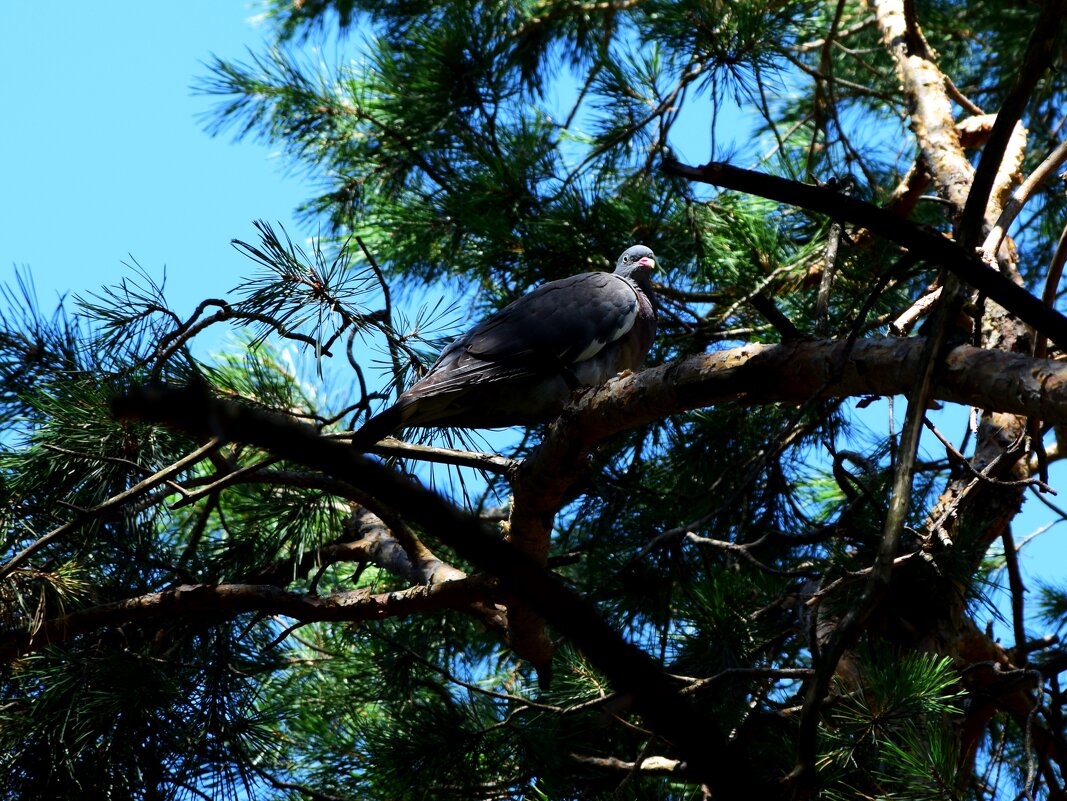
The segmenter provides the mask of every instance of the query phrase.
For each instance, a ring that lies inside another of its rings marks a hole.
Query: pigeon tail
[[[351,442],[352,446],[359,452],[364,452],[370,449],[384,438],[390,435],[403,425],[403,407],[394,405],[371,418],[352,435]]]

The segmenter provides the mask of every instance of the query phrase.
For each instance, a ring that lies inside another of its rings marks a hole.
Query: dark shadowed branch
[[[928,262],[945,268],[971,286],[979,290],[1061,347],[1067,349],[1067,318],[987,265],[974,253],[969,253],[937,231],[919,226],[863,200],[847,196],[832,188],[807,184],[720,163],[709,163],[699,168],[668,160],[661,165],[668,174],[757,195],[855,223],[905,247]]]

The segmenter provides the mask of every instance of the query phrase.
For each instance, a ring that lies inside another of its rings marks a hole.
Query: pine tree
[[[501,799],[1067,798],[1067,739],[1059,677],[1067,663],[1056,639],[1031,632],[1067,626],[1067,588],[1043,586],[1028,606],[1012,528],[1028,490],[1043,494],[1067,418],[1067,320],[1056,311],[1067,244],[1061,172],[1065,160],[1064,0],[1030,4],[643,0],[508,2],[269,1],[272,49],[211,64],[200,88],[219,99],[213,131],[266,138],[322,184],[302,209],[324,236],[306,247],[266,223],[235,245],[249,257],[248,282],[180,317],[148,275],[137,272],[54,313],[38,308],[28,286],[9,288],[0,317],[2,484],[0,780],[10,798]],[[411,430],[360,455],[344,436],[411,382],[452,334],[542,282],[609,265],[631,243],[648,244],[659,256],[660,330],[646,369],[577,395],[560,419],[506,436]],[[973,433],[940,432],[927,412],[938,403],[977,409]],[[724,154],[717,115],[735,107],[752,140]],[[243,345],[204,356],[203,333],[231,325]],[[983,624],[996,592],[1008,599],[1003,643]],[[892,396],[895,425],[870,428],[866,405]],[[336,64],[306,55],[317,38],[341,32]]]

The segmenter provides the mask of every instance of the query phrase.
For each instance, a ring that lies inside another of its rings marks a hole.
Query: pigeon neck
[[[653,292],[649,272],[640,270],[634,270],[626,273],[622,273],[624,277],[628,278],[638,285],[644,291],[649,293]]]

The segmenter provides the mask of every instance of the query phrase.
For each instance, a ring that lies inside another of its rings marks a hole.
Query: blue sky
[[[192,92],[194,82],[208,73],[204,64],[214,54],[241,59],[248,48],[258,48],[265,32],[251,21],[256,9],[241,0],[174,2],[108,0],[102,3],[0,3],[0,102],[5,120],[0,138],[0,280],[10,282],[15,266],[31,269],[43,306],[52,306],[58,292],[88,290],[120,278],[132,257],[157,280],[166,266],[168,296],[178,311],[189,311],[201,297],[218,296],[235,286],[250,264],[229,245],[231,238],[254,240],[253,219],[282,222],[297,242],[309,235],[294,220],[294,208],[312,192],[306,180],[286,172],[287,162],[263,145],[207,135],[203,116],[216,100]]]
[[[191,0],[180,3],[108,0],[102,3],[0,3],[0,102],[4,120],[0,142],[0,281],[10,283],[17,267],[31,270],[43,307],[50,308],[61,293],[89,291],[127,275],[125,263],[135,260],[151,275],[160,280],[166,268],[168,298],[179,313],[187,313],[204,297],[220,297],[250,272],[250,263],[229,245],[232,238],[255,240],[254,219],[283,224],[297,243],[316,233],[295,220],[294,209],[314,191],[306,177],[290,172],[291,162],[255,140],[235,143],[226,135],[214,139],[205,132],[205,117],[215,100],[193,94],[192,85],[208,73],[204,65],[213,55],[242,60],[248,48],[259,49],[267,33],[253,22],[257,8],[239,0]],[[1064,529],[1059,526],[1028,544],[1022,561],[1027,572],[1058,580],[1065,562]],[[1014,531],[1019,541],[1055,517],[1053,513],[1031,500]],[[1067,488],[1062,469],[1056,470],[1052,485]],[[694,161],[706,159],[707,152],[686,153]],[[932,439],[926,445],[932,455],[941,455]],[[697,135],[706,136],[707,127],[695,124]],[[956,439],[958,425],[948,431]]]

